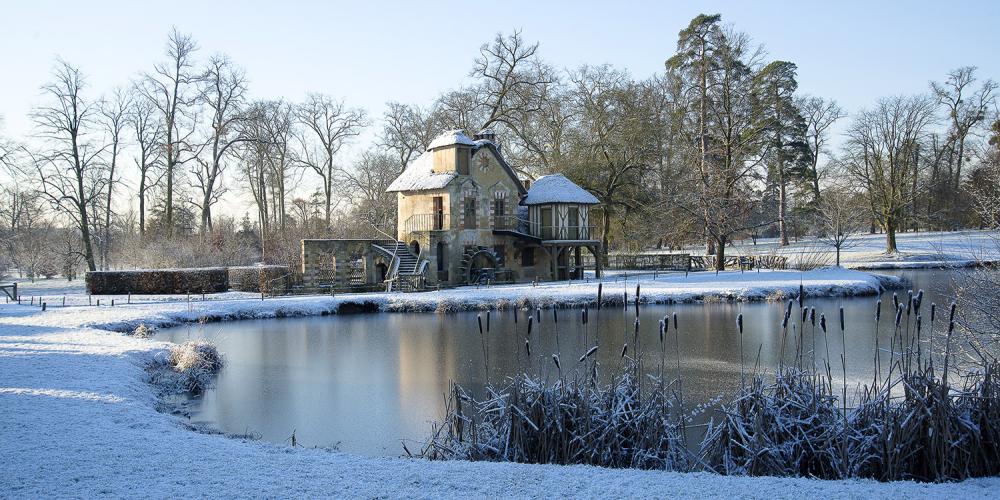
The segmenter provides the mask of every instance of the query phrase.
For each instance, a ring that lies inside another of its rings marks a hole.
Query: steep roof
[[[457,176],[456,172],[433,173],[433,153],[428,151],[422,154],[408,165],[402,174],[389,185],[386,192],[432,190],[441,189],[447,186],[449,182]]]
[[[555,203],[598,204],[599,200],[590,193],[577,185],[561,174],[553,174],[540,177],[533,182],[527,192],[527,196],[522,203],[526,205],[531,205]]]
[[[462,145],[474,146],[478,144],[466,135],[463,130],[458,129],[444,132],[431,141],[427,148],[428,151],[438,148],[457,144]]]

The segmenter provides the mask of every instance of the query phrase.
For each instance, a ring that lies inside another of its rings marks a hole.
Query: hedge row
[[[280,265],[259,265],[255,266],[232,267],[228,268],[228,278],[230,286],[233,290],[258,293],[279,294],[287,293],[292,284],[292,275],[289,267]]]
[[[226,267],[217,268],[165,269],[117,271],[97,271],[87,272],[85,277],[88,293],[111,295],[118,294],[170,294],[193,293],[215,293],[229,291],[229,275]]]

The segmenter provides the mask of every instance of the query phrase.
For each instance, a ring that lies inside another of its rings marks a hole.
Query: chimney
[[[491,129],[484,129],[475,134],[474,137],[475,140],[484,140],[488,141],[492,143],[496,146],[499,151],[500,145],[496,138],[495,132]]]

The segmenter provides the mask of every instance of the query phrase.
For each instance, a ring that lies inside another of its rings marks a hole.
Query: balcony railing
[[[493,229],[514,231],[533,236],[545,240],[590,240],[594,232],[594,226],[588,225],[565,226],[553,225],[542,225],[535,221],[531,221],[511,215],[492,217]]]
[[[420,214],[416,214],[409,217],[403,224],[404,231],[408,232],[431,231],[440,231],[452,229],[457,226],[452,219],[451,215],[445,212],[437,212],[439,213]]]
[[[503,230],[517,232],[545,240],[591,240],[595,234],[593,225],[577,225],[573,226],[551,225],[542,225],[535,221],[531,221],[512,215],[494,215],[489,217],[489,225],[481,229]],[[448,213],[441,212],[428,214],[416,214],[409,217],[403,224],[404,232],[441,231],[456,229],[476,229],[478,225],[460,224],[458,218]]]

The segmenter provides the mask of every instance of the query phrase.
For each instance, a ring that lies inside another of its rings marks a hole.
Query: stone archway
[[[388,267],[385,263],[380,261],[375,265],[376,275],[379,283],[384,283],[388,276]]]

